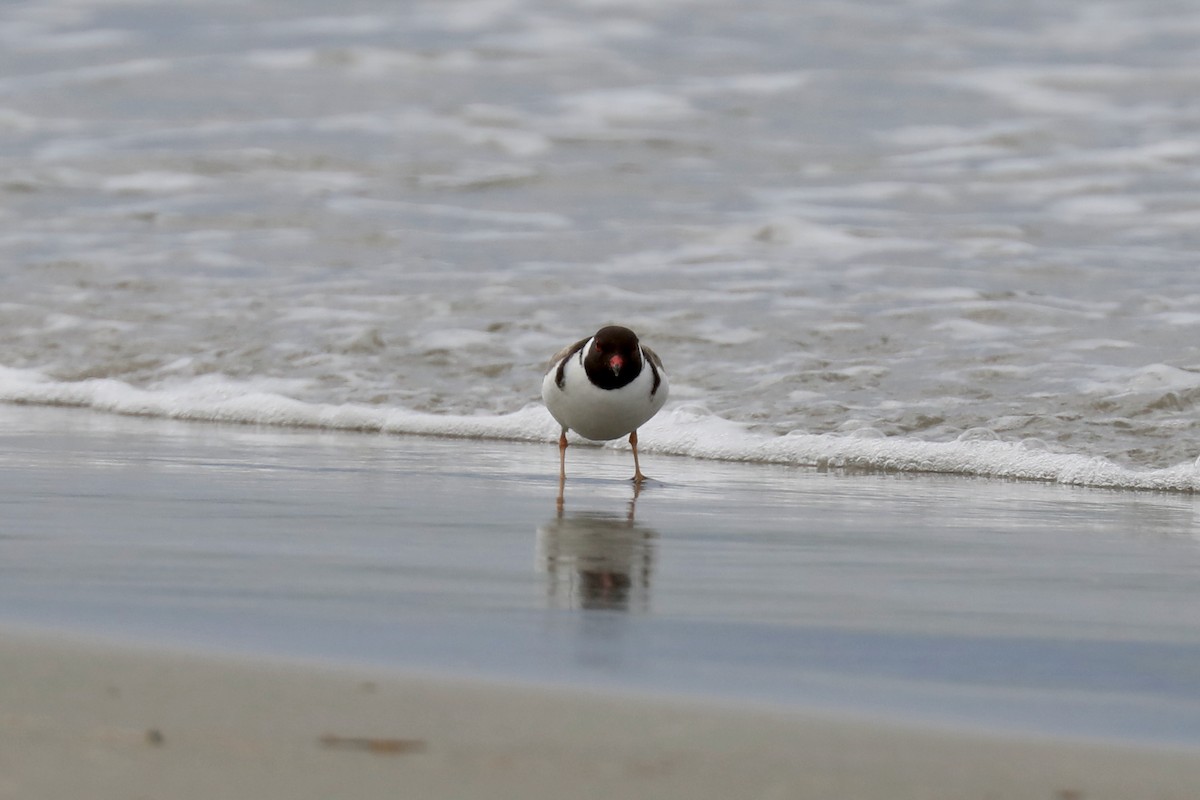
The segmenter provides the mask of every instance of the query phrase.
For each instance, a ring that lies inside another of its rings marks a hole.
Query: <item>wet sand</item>
[[[173,423],[58,409],[0,407],[0,693],[0,796],[328,797],[353,789],[355,796],[484,797],[526,796],[727,797],[1193,797],[1200,782],[1200,561],[1195,498],[939,477],[840,474],[647,456],[643,468],[659,481],[633,498],[629,452],[572,447],[565,510],[558,514],[555,446]]]

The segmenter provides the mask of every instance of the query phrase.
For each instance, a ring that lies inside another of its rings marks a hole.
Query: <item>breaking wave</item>
[[[1191,462],[1164,469],[1136,470],[1099,457],[1050,451],[1040,440],[1002,441],[983,432],[968,432],[954,441],[942,442],[887,436],[868,430],[852,434],[813,434],[797,431],[784,436],[768,435],[712,414],[698,407],[686,405],[667,409],[643,428],[640,445],[645,452],[732,462],[747,462],[846,470],[953,474],[1118,489],[1190,492],[1200,491],[1200,470]],[[75,407],[117,414],[207,422],[519,441],[553,441],[558,435],[557,425],[541,405],[532,404],[509,414],[472,415],[422,413],[401,408],[364,405],[311,403],[288,397],[268,382],[250,383],[209,376],[170,387],[143,389],[112,379],[57,381],[36,371],[0,368],[0,402]],[[625,447],[623,441],[608,446]]]

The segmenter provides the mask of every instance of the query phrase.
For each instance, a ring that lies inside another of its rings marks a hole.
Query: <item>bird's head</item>
[[[636,377],[641,368],[641,358],[638,337],[630,329],[618,326],[609,326],[600,329],[593,338],[591,349],[585,358],[585,364],[589,369],[590,375],[599,372],[608,374],[621,385]],[[620,381],[623,371],[629,380]]]

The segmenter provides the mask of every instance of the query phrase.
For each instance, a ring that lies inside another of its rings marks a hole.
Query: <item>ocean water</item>
[[[1171,0],[1022,4],[969,0],[747,0],[432,0],[425,2],[274,0],[31,0],[0,5],[0,400],[173,418],[549,441],[555,426],[537,400],[541,370],[553,351],[611,321],[631,325],[665,358],[674,397],[640,439],[649,452],[837,468],[991,475],[1100,486],[1195,491],[1199,487],[1200,253],[1200,7]]]

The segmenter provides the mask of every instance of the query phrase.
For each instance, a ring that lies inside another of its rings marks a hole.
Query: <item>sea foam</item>
[[[963,434],[957,441],[941,442],[877,435],[792,433],[782,436],[765,434],[690,405],[666,410],[644,426],[639,444],[644,452],[712,460],[873,472],[935,473],[1050,482],[1084,487],[1189,492],[1200,490],[1200,468],[1190,462],[1166,469],[1134,470],[1099,457],[1049,452],[1039,440],[1012,442],[989,436]],[[143,389],[110,378],[60,382],[36,371],[0,367],[0,402],[78,407],[116,414],[209,422],[534,442],[554,442],[559,428],[542,406],[533,403],[511,413],[495,415],[440,414],[358,404],[309,403],[282,394],[267,383],[246,383],[211,376],[170,387]],[[607,446],[628,447],[619,440]]]

